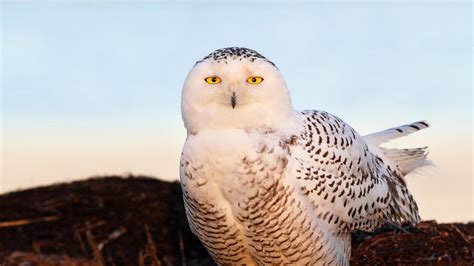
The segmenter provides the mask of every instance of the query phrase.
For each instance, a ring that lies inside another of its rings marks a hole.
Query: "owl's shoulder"
[[[310,147],[309,153],[318,147],[327,149],[350,150],[354,151],[367,150],[367,146],[361,136],[347,123],[338,117],[325,111],[313,110],[306,110],[301,112],[303,128],[300,137],[303,141],[305,147]]]

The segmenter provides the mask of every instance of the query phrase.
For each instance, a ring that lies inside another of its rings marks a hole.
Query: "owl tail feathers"
[[[426,148],[428,147],[408,149],[390,149],[379,147],[382,143],[388,142],[393,139],[405,136],[430,126],[426,121],[421,121],[410,124],[392,128],[364,136],[364,140],[372,147],[376,147],[397,166],[403,175],[407,174],[422,166],[431,165],[431,163],[427,158],[428,153]]]
[[[364,139],[368,142],[374,145],[378,146],[383,143],[387,142],[393,139],[405,136],[418,131],[425,128],[429,127],[429,124],[425,121],[421,121],[410,124],[392,128],[364,136]]]
[[[380,148],[386,155],[388,157],[393,160],[402,173],[404,175],[408,174],[416,169],[427,165],[431,165],[431,162],[427,158],[428,153],[427,150],[427,146],[422,148],[406,149],[390,149]]]

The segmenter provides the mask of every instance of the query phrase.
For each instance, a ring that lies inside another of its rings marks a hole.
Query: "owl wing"
[[[356,133],[350,126],[340,119],[328,113],[319,111],[302,111],[305,129],[301,135],[299,143],[292,153],[295,165],[292,169],[292,178],[303,197],[310,201],[316,212],[317,218],[343,231],[360,230],[373,230],[382,223],[389,221],[398,223],[409,222],[413,224],[419,222],[418,208],[403,179],[407,169],[411,170],[426,163],[426,149],[400,150],[385,150],[377,146],[384,135],[393,137],[392,131],[398,132],[397,128],[367,137],[367,141]],[[426,123],[420,125],[400,127],[406,130],[425,127]],[[404,164],[409,162],[410,168],[404,168]]]

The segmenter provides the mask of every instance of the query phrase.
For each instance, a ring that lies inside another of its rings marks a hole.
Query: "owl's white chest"
[[[188,187],[189,191],[199,198],[213,203],[226,202],[226,204],[236,202],[241,197],[252,193],[252,187],[255,187],[255,182],[261,182],[263,177],[263,171],[253,171],[249,167],[256,162],[262,168],[275,163],[277,158],[285,156],[282,150],[278,146],[278,138],[274,137],[265,137],[255,134],[250,134],[241,130],[230,130],[226,131],[210,131],[201,133],[197,135],[188,137],[183,149],[181,173],[181,182]],[[272,149],[272,153],[268,153],[268,149]]]
[[[256,181],[256,175],[246,179],[245,174],[246,170],[245,163],[249,160],[255,160],[258,156],[257,149],[262,139],[242,131],[232,130],[217,132],[211,131],[188,137],[184,147],[181,162],[181,181],[188,220],[191,228],[204,244],[213,258],[221,264],[241,264],[252,265],[257,264],[248,249],[248,241],[245,233],[246,229],[242,222],[238,220],[239,215],[238,206],[242,205],[243,199],[255,194],[253,185]]]
[[[306,205],[298,196],[298,192],[286,178],[292,167],[288,148],[283,140],[275,135],[268,134],[263,136],[254,135],[243,132],[226,132],[219,134],[213,132],[202,136],[192,136],[187,142],[183,151],[181,179],[188,218],[191,228],[200,239],[217,262],[221,264],[315,264],[318,253],[325,250],[319,240],[324,239],[324,233],[317,225]],[[232,141],[227,140],[231,137]]]

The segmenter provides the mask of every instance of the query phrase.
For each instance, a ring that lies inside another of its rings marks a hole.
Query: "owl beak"
[[[236,94],[234,91],[231,96],[231,104],[233,109],[234,109],[237,103],[237,99]]]

